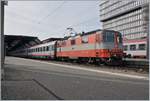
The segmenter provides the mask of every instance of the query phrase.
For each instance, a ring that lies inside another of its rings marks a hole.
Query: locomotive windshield
[[[114,42],[114,36],[115,32],[107,31],[104,33],[103,34],[103,41],[106,42]]]
[[[103,33],[103,41],[106,42],[114,42],[115,40],[115,33],[117,32],[111,31],[107,31]],[[120,43],[122,43],[122,40],[121,33],[118,32],[116,38],[117,38],[117,42]]]

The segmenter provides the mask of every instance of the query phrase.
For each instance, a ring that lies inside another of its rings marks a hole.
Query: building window
[[[132,51],[136,50],[136,45],[130,45],[130,50]]]
[[[146,44],[139,44],[139,50],[145,50],[146,48]]]
[[[123,49],[125,50],[123,51],[127,51],[128,50],[128,46],[126,44]]]

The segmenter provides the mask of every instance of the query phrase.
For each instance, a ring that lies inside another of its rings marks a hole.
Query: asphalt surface
[[[2,99],[10,100],[27,100],[25,99],[32,100],[44,99],[55,100],[55,99],[62,100],[60,99],[69,100],[148,100],[149,98],[149,80],[141,78],[132,77],[117,75],[113,75],[113,74],[90,71],[83,69],[65,68],[68,66],[49,64],[35,60],[33,61],[29,59],[25,59],[13,57],[6,57],[5,66],[5,78],[2,82]]]

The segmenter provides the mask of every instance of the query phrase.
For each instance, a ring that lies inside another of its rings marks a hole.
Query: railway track
[[[136,63],[132,62],[134,61],[130,61],[130,64],[129,61],[123,61],[123,65],[115,65],[117,66],[113,65],[107,65],[101,64],[87,63],[89,62],[85,63],[79,63],[76,61],[63,61],[53,60],[49,60],[37,59],[37,60],[49,62],[60,64],[72,65],[84,67],[88,68],[99,69],[104,69],[115,70],[119,70],[125,72],[131,71],[134,72],[145,73],[149,73],[149,66],[147,62],[146,64],[140,63],[138,61],[138,65],[136,60]]]

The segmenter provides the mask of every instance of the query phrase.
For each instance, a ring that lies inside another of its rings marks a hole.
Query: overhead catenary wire
[[[49,17],[51,16],[58,10],[62,7],[63,7],[63,5],[68,1],[63,1],[61,4],[50,13],[44,17],[40,20],[39,20],[38,24],[40,24]]]
[[[44,19],[45,20],[49,17],[51,16],[58,10],[62,7],[63,7],[63,5],[68,1],[63,1],[60,5],[51,12],[49,13],[38,21],[37,24],[40,25],[43,21],[44,23]],[[34,26],[31,28],[32,29],[27,32],[31,32],[34,27]]]

